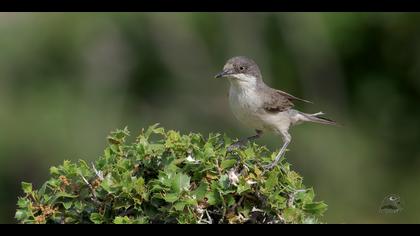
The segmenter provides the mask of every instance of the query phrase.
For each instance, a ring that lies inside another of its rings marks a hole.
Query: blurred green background
[[[305,185],[314,187],[318,200],[325,200],[329,208],[323,220],[330,223],[420,223],[420,108],[420,13],[264,13],[0,13],[0,223],[13,223],[17,197],[21,194],[20,181],[33,182],[37,188],[49,177],[49,166],[61,164],[65,159],[94,159],[101,155],[109,132],[127,125],[134,136],[144,127],[158,122],[167,129],[175,129],[184,132],[224,132],[233,137],[249,136],[254,132],[238,123],[230,111],[227,101],[228,81],[212,79],[228,58],[238,55],[251,56],[258,64],[268,85],[312,101],[316,104],[297,104],[298,109],[308,112],[322,111],[345,126],[340,128],[311,124],[296,126],[291,131],[293,140],[286,155],[293,168],[305,177]],[[383,199],[390,194],[397,194],[403,201],[403,210],[395,214],[380,214],[379,208]],[[268,134],[256,142],[266,145],[274,151],[281,146],[281,138]]]

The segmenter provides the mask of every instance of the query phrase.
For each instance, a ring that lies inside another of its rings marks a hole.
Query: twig
[[[256,197],[252,195],[248,194],[244,194],[244,196],[248,198],[253,200],[254,201],[258,201],[259,200],[258,197]]]
[[[245,196],[243,195],[240,199],[235,205],[241,205],[243,200],[244,200]]]
[[[222,215],[218,223],[220,224],[224,222],[223,221],[225,217],[227,209],[227,206],[223,196],[221,192],[219,191],[218,190],[221,200],[222,200],[223,210]]]
[[[203,223],[212,224],[213,222],[213,221],[208,212],[207,209],[205,210],[203,210],[203,212],[200,217],[198,223],[199,224],[201,224],[203,221]],[[205,212],[208,220],[203,219],[204,215],[204,211]]]
[[[218,172],[219,176],[223,175],[222,174],[222,173],[219,166],[218,158],[215,158],[216,166],[216,168]]]
[[[227,209],[226,209],[227,207],[225,202],[224,199],[223,195],[219,192],[220,197],[222,201],[223,209],[222,216],[220,220],[219,219],[219,223],[222,223],[224,219]],[[215,161],[216,162],[216,166],[219,176],[223,175],[222,174],[222,173],[219,166],[218,158],[216,158]]]
[[[245,195],[241,196],[241,197],[238,202],[234,204],[231,208],[232,211],[236,210],[237,207],[241,205],[245,197]]]
[[[282,215],[277,213],[277,216],[280,222],[284,224],[286,222],[284,218],[283,219]]]
[[[96,192],[95,190],[86,178],[80,173],[80,175],[84,182],[86,183],[90,190],[92,194],[91,200],[95,203],[99,205],[101,205],[101,202],[97,199]]]
[[[200,215],[198,220],[198,224],[201,224],[203,216],[204,216],[204,212],[199,213]]]
[[[294,202],[295,196],[295,194],[293,193],[289,193],[288,196],[287,203],[287,207],[292,207]]]
[[[211,224],[213,224],[213,221],[208,212],[207,209],[205,211],[208,219],[208,223]]]
[[[102,181],[104,180],[103,174],[102,171],[98,171],[95,167],[96,166],[92,163],[91,162],[94,171],[98,178]]]

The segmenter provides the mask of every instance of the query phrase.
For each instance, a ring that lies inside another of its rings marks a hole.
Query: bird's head
[[[257,65],[253,60],[246,57],[241,56],[237,56],[232,58],[227,61],[223,68],[223,71],[216,75],[215,78],[228,78],[231,82],[235,82],[241,84],[255,84],[259,82],[262,78],[260,71]]]

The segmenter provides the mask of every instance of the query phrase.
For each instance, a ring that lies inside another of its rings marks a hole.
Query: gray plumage
[[[304,113],[293,109],[294,106],[293,101],[299,101],[308,103],[312,102],[299,98],[280,90],[274,89],[266,85],[262,79],[261,73],[256,63],[252,60],[248,58],[240,56],[241,57],[234,57],[228,60],[225,65],[222,72],[215,76],[218,78],[228,78],[230,83],[229,96],[229,102],[233,113],[237,119],[246,125],[255,129],[258,134],[251,137],[233,144],[232,148],[242,145],[244,141],[257,138],[265,131],[278,133],[282,138],[284,143],[279,153],[273,162],[266,168],[271,168],[275,166],[285,151],[287,146],[291,142],[291,137],[288,131],[291,126],[305,121],[331,125],[337,124],[335,121],[322,117],[322,112],[311,114]]]

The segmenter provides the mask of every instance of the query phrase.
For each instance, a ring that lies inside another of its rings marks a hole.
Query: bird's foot
[[[278,165],[278,162],[273,161],[273,162],[267,165],[263,165],[262,168],[263,166],[263,172],[267,172],[271,170]],[[287,170],[284,168],[285,167],[280,165],[280,167],[279,165],[280,169],[283,173],[287,173]]]
[[[227,152],[231,152],[236,149],[241,149],[245,147],[247,145],[245,145],[248,140],[240,140],[236,142],[235,142],[227,147]]]
[[[271,163],[267,165],[264,165],[263,168],[264,170],[268,171],[274,168],[277,164],[278,163],[274,161],[274,162]]]

